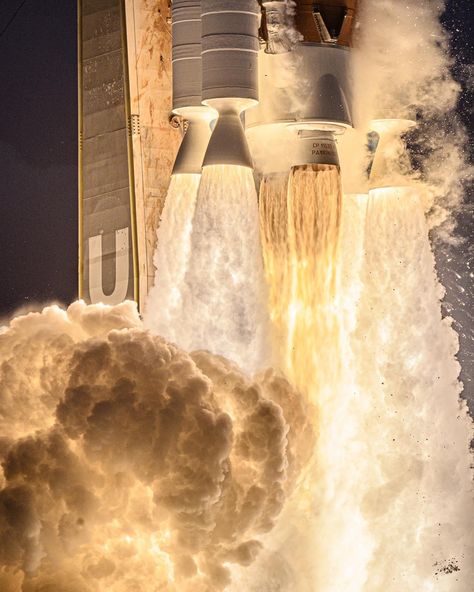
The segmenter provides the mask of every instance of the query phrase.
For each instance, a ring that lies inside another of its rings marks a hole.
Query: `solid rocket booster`
[[[215,117],[213,110],[202,104],[202,45],[201,4],[200,0],[174,0],[172,7],[172,59],[173,81],[173,114],[180,116],[183,120],[183,129],[184,135],[175,162],[172,174],[199,174],[211,134],[210,124]]]
[[[258,102],[258,62],[259,42],[258,35],[260,10],[257,0],[202,0],[202,50],[203,72],[202,87],[203,103],[219,111],[219,116],[204,161],[204,166],[223,164],[228,164],[254,168],[241,120],[241,113]]]
[[[173,113],[180,115],[188,121],[188,128],[173,172],[199,172],[202,165],[231,164],[253,168],[253,163],[242,123],[244,111],[248,137],[265,127],[281,134],[281,143],[291,147],[291,166],[307,164],[327,164],[339,166],[335,137],[352,126],[352,97],[350,80],[352,31],[357,0],[328,0],[321,2],[310,0],[297,0],[294,15],[289,12],[286,0],[173,0]],[[203,158],[203,152],[207,143],[209,114],[213,112],[219,115]],[[284,82],[287,69],[294,70],[289,85]]]

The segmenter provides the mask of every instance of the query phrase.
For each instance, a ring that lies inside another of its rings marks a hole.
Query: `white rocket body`
[[[217,110],[219,115],[204,161],[204,166],[220,164],[229,164],[253,168],[253,163],[241,121],[241,113],[258,103],[258,60],[259,44],[258,33],[260,9],[257,0],[202,0],[202,63],[203,67],[202,88],[203,103]]]

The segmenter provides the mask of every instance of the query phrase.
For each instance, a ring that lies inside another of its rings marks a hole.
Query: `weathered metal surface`
[[[180,133],[168,124],[171,105],[171,27],[169,2],[165,0],[79,0],[79,126],[80,130],[79,173],[80,185],[79,208],[80,225],[79,250],[79,295],[87,301],[115,303],[127,298],[137,299],[141,308],[155,277],[153,257],[156,246],[156,233],[167,190],[173,161],[179,144]]]
[[[80,193],[79,197],[80,229],[79,260],[79,296],[90,302],[116,303],[128,298],[136,298],[136,272],[133,255],[133,218],[131,208],[131,194],[127,132],[124,56],[124,35],[121,4],[120,0],[81,0],[79,4],[79,124],[80,132],[79,161]]]
[[[310,0],[296,0],[296,15],[295,20],[297,28],[303,36],[304,42],[327,43],[337,43],[338,45],[349,46],[352,44],[352,37],[354,21],[357,7],[357,0],[324,0],[320,1]]]
[[[169,124],[172,99],[171,48],[171,13],[169,0],[125,0],[127,23],[128,58],[130,82],[130,105],[132,116],[136,116],[139,126],[132,135],[135,182],[138,245],[140,277],[140,305],[143,306],[147,293],[154,284],[155,272],[153,257],[156,247],[156,234],[165,200],[173,164],[180,141],[180,131]]]

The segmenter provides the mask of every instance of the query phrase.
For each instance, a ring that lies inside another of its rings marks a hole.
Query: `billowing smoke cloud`
[[[346,192],[365,192],[369,156],[365,149],[367,132],[371,129],[370,120],[383,118],[410,119],[416,120],[418,124],[408,136],[413,163],[412,180],[422,183],[424,188],[424,206],[431,226],[444,225],[443,238],[447,239],[452,226],[452,215],[462,204],[464,183],[473,176],[473,170],[467,162],[465,131],[457,119],[455,109],[462,89],[451,74],[452,59],[449,53],[449,36],[440,21],[446,2],[434,2],[430,0],[410,0],[402,5],[394,0],[364,0],[360,6],[353,51],[354,59],[354,115],[356,130],[346,134],[340,141],[340,151]]]
[[[313,444],[304,402],[283,377],[270,369],[252,380],[231,362],[203,351],[189,355],[143,329],[134,304],[128,302],[114,308],[75,303],[66,311],[55,306],[15,319],[0,335],[0,454],[3,470],[0,476],[0,590],[11,592],[59,591],[64,592],[175,590],[211,591],[224,589],[230,581],[229,565],[250,565],[261,548],[260,536],[270,531]]]

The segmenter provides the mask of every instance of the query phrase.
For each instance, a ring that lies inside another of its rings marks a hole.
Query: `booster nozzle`
[[[253,162],[248,145],[241,119],[239,109],[231,107],[224,107],[219,110],[219,116],[211,136],[204,160],[203,166],[217,165],[235,165],[253,169]]]
[[[416,124],[413,120],[403,119],[389,118],[391,119],[383,119],[373,120],[371,127],[378,134],[379,139],[371,169],[369,180],[370,189],[376,189],[385,187],[406,186],[410,182],[407,174],[411,167],[409,157],[403,137],[403,134]]]
[[[204,158],[211,134],[211,123],[212,117],[210,113],[205,112],[200,114],[196,113],[187,115],[185,121],[185,131],[173,168],[172,175],[183,174],[200,174],[202,169]]]

